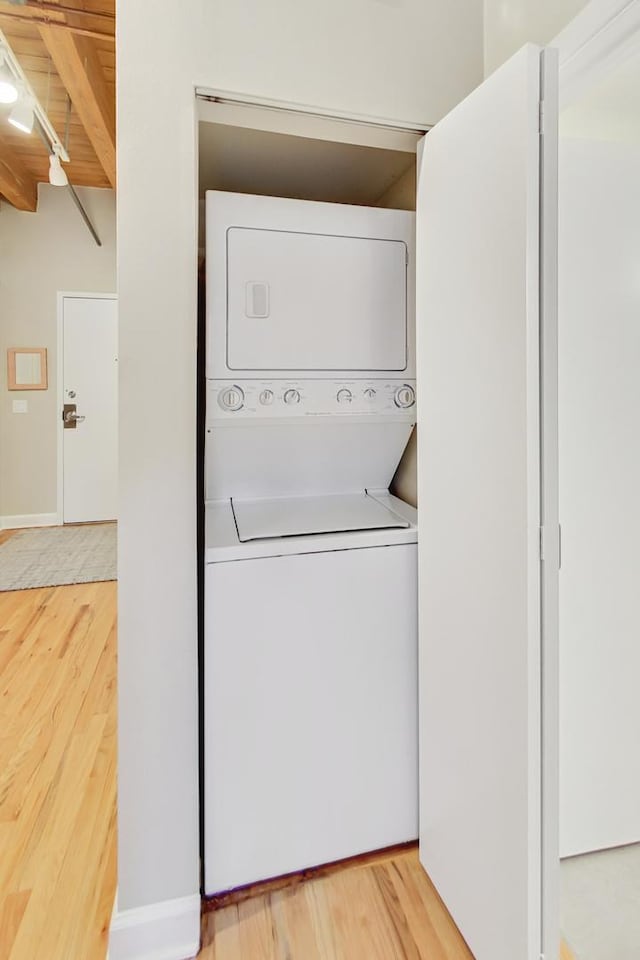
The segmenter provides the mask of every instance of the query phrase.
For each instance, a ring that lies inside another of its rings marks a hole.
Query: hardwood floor
[[[473,960],[472,956],[419,863],[416,849],[351,865],[303,882],[203,914],[202,949],[197,960],[369,960]]]
[[[202,919],[202,948],[197,960],[474,960],[472,955],[419,862],[416,848],[350,864],[284,888],[269,890],[263,894],[209,910],[205,904]],[[560,960],[577,960],[564,942],[560,952]]]
[[[0,593],[0,934],[2,960],[104,960],[116,880],[115,811],[116,758],[116,709],[115,686],[116,658],[116,583],[96,583]]]

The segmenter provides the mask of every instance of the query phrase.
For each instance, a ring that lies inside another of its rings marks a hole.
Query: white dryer
[[[405,212],[214,192],[207,195],[207,359],[204,704],[204,892],[211,894],[416,838],[417,834],[417,511],[391,495],[388,488],[415,423],[413,312],[413,215]]]

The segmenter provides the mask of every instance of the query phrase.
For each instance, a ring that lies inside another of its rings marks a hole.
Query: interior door
[[[541,525],[553,522],[557,483],[553,455],[555,439],[554,350],[555,326],[555,203],[557,63],[552,54],[527,45],[426,135],[420,157],[417,207],[418,439],[420,682],[420,858],[477,960],[531,960],[558,956],[554,877],[557,867],[553,709],[542,701],[554,672],[552,651],[546,664],[542,653],[556,643],[554,592],[557,581],[557,524],[545,535],[546,569],[541,566]],[[543,92],[547,122],[540,123]]]
[[[113,520],[117,515],[117,304],[115,297],[67,296],[62,298],[63,408],[63,517],[65,523]]]

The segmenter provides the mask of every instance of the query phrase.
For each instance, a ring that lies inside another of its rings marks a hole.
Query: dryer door
[[[227,231],[227,366],[234,371],[403,371],[407,366],[407,246],[404,241],[276,230],[233,227]]]

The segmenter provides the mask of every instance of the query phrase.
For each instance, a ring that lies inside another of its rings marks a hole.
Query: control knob
[[[244,401],[244,393],[241,387],[233,385],[222,390],[219,395],[218,400],[219,404],[223,410],[230,411],[236,411],[242,408]]]
[[[373,388],[367,388],[364,392],[365,398],[369,401],[373,401],[376,396],[376,390]]]
[[[287,389],[284,394],[283,398],[285,403],[290,405],[299,403],[301,398],[299,391],[296,389]]]
[[[264,389],[259,396],[259,400],[262,405],[268,405],[272,403],[274,398],[274,394],[272,390],[268,389]]]
[[[347,403],[352,401],[353,397],[351,392],[348,388],[343,388],[338,391],[336,397],[338,403]]]
[[[415,393],[413,388],[409,385],[405,384],[397,388],[394,395],[394,400],[397,406],[404,409],[408,408],[414,405],[415,401]]]

